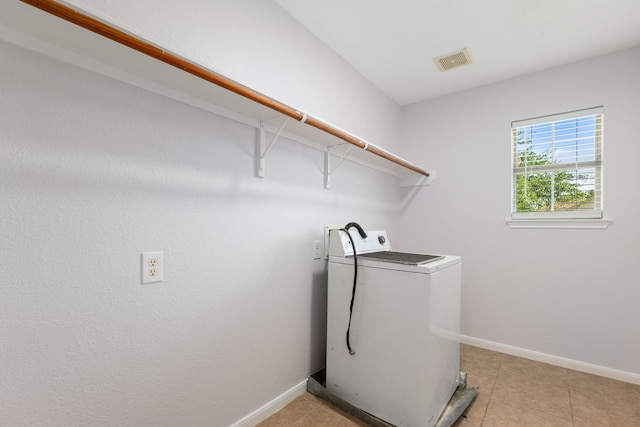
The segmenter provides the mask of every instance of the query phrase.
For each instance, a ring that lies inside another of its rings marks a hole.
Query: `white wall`
[[[402,125],[402,155],[437,172],[437,178],[432,185],[421,190],[401,217],[400,234],[404,249],[446,252],[463,255],[462,333],[473,339],[506,348],[511,347],[628,373],[640,380],[640,284],[637,267],[640,256],[640,196],[635,169],[640,153],[637,125],[640,112],[640,47],[587,61],[522,77],[405,107]],[[505,222],[510,213],[510,121],[604,105],[605,122],[604,163],[605,217],[614,221],[607,230],[510,229]]]
[[[128,426],[155,425],[228,426],[305,380],[308,374],[324,366],[326,276],[324,260],[312,261],[312,241],[322,237],[323,224],[356,220],[366,226],[386,228],[397,238],[399,192],[397,179],[347,161],[333,174],[331,191],[323,189],[322,152],[283,140],[270,152],[268,177],[254,178],[255,129],[4,43],[0,43],[0,314],[1,425],[109,425]],[[140,252],[164,250],[164,283],[140,285]],[[393,133],[397,123],[391,121],[386,132]]]

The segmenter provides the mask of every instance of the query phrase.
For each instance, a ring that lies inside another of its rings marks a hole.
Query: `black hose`
[[[343,230],[346,231],[351,228],[354,227],[357,229],[360,235],[363,239],[367,239],[367,234],[359,224],[354,222],[350,222],[345,226]],[[355,245],[354,247],[354,255],[355,253]]]
[[[356,353],[352,349],[350,343],[350,330],[356,291],[357,281],[357,256],[355,244],[351,235],[347,229],[353,227],[357,228],[362,238],[366,238],[366,234],[362,228],[362,227],[355,223],[349,223],[340,231],[344,231],[347,235],[351,243],[353,249],[354,267],[354,276],[350,306],[349,318],[348,327],[346,333],[346,344],[350,355],[354,355]]]

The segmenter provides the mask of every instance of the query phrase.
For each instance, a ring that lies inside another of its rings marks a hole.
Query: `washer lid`
[[[373,259],[389,262],[411,265],[419,265],[431,262],[444,258],[442,255],[434,255],[410,253],[387,251],[380,251],[378,252],[358,254],[359,257],[363,257]]]

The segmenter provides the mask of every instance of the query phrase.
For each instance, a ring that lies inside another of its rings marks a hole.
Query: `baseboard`
[[[301,382],[274,399],[233,424],[229,427],[253,427],[277,412],[302,394],[304,394],[307,388],[307,379]]]
[[[461,340],[462,343],[482,348],[528,359],[546,363],[578,371],[596,375],[634,384],[640,385],[640,374],[633,373],[583,362],[530,350],[473,337],[462,335]]]

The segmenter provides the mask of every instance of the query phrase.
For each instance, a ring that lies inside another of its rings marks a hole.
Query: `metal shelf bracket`
[[[285,117],[285,119],[276,132],[267,147],[266,140],[266,131],[264,122],[260,122],[260,131],[259,142],[256,147],[256,156],[257,162],[256,175],[262,179],[265,175],[265,168],[266,158],[268,154],[280,137],[290,119],[289,117]]]
[[[331,147],[327,147],[327,149],[324,154],[324,189],[330,189],[330,182],[331,174],[340,166],[347,156],[353,147],[354,146],[349,146],[345,151],[341,153],[340,157],[335,165],[332,166],[331,157]]]
[[[414,174],[404,174],[401,178],[400,187],[418,187],[427,186],[431,184],[435,180],[436,176],[435,172],[431,172],[429,176],[425,176]]]
[[[401,177],[400,186],[404,188],[409,188],[408,192],[404,195],[401,202],[400,209],[403,212],[415,197],[421,188],[430,185],[436,178],[436,174],[433,170],[428,177],[414,174],[406,174]]]

